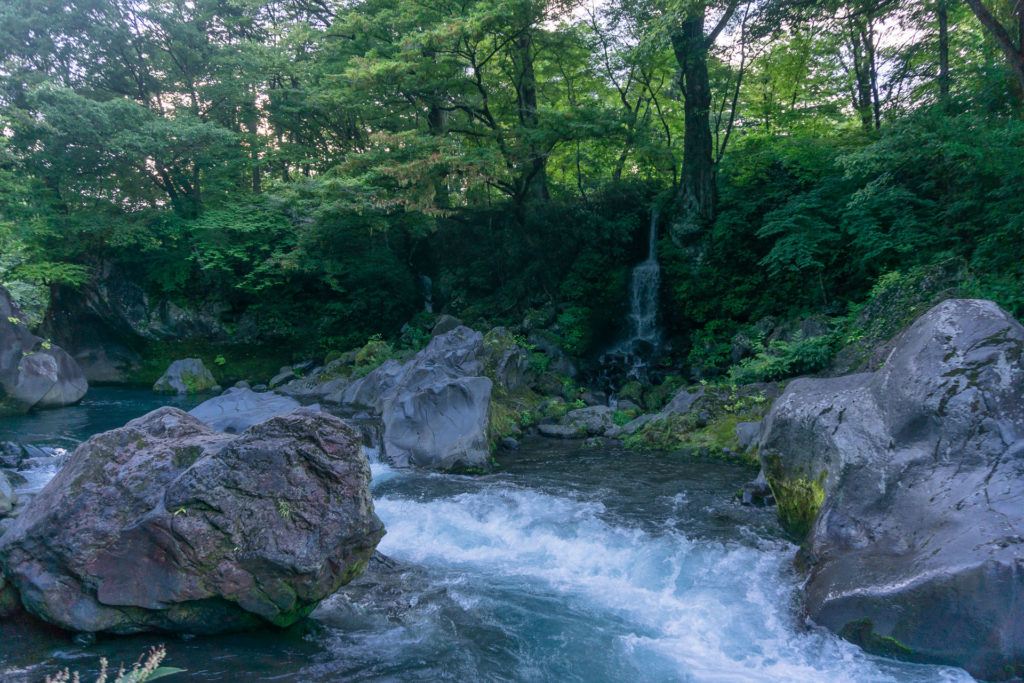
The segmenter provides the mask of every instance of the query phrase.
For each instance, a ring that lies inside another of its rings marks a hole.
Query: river
[[[378,513],[388,529],[379,549],[394,562],[373,564],[367,575],[322,604],[310,619],[289,629],[204,638],[152,635],[82,641],[22,616],[0,623],[0,681],[37,681],[63,667],[94,673],[99,657],[128,664],[152,644],[166,644],[169,664],[188,671],[168,680],[217,681],[604,681],[970,681],[960,669],[909,664],[871,656],[802,618],[799,607],[799,577],[791,566],[795,547],[783,538],[771,510],[742,507],[733,495],[754,473],[744,467],[629,452],[616,448],[586,449],[580,444],[527,439],[520,451],[503,456],[495,474],[469,477],[402,471],[374,462],[373,488]],[[16,418],[0,418],[0,440],[70,448],[90,435],[114,427],[169,401],[188,409],[192,401],[162,398],[145,391],[95,388],[79,406]],[[23,489],[39,488],[54,471],[44,469],[28,473]]]

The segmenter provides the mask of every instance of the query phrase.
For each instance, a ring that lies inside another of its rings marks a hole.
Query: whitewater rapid
[[[427,568],[467,610],[493,611],[497,626],[521,642],[518,670],[508,672],[510,680],[617,680],[731,682],[780,681],[971,681],[970,677],[958,669],[909,665],[879,659],[800,619],[797,600],[799,580],[790,567],[795,547],[783,541],[749,538],[730,542],[693,539],[677,530],[674,518],[667,518],[660,529],[642,529],[618,522],[600,501],[545,493],[503,482],[480,486],[478,490],[430,500],[385,494],[377,498],[376,508],[388,531],[379,548],[386,555]],[[501,620],[502,603],[513,604],[530,595],[539,596],[537,613],[521,619]],[[375,464],[375,483],[379,484],[405,475]],[[680,494],[669,506],[686,505],[686,494]],[[527,630],[536,624],[538,631],[533,638]]]

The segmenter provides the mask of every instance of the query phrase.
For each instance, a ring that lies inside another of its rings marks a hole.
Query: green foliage
[[[355,353],[355,363],[352,373],[354,377],[362,377],[368,374],[388,360],[396,357],[395,351],[390,343],[382,339],[380,335],[374,335]]]
[[[0,15],[0,274],[35,326],[42,322],[51,288],[78,289],[111,272],[137,283],[153,298],[186,307],[205,302],[239,338],[312,356],[358,347],[373,335],[406,352],[428,343],[422,275],[432,278],[434,305],[482,329],[497,325],[542,333],[578,359],[592,360],[622,332],[630,268],[645,257],[649,211],[660,205],[665,225],[674,223],[681,168],[691,168],[676,55],[669,39],[689,5],[679,2],[599,3],[592,13],[575,12],[561,1],[469,0],[460,4],[375,0],[338,4],[269,2],[114,3],[109,0],[66,0],[58,13],[42,1]],[[663,321],[673,370],[690,379],[724,377],[738,358],[732,340],[766,317],[789,321],[815,313],[837,319],[876,297],[870,289],[886,273],[912,274],[952,262],[960,274],[957,291],[990,298],[1024,316],[1024,138],[1021,98],[1009,84],[1007,65],[989,33],[964,6],[950,7],[952,84],[943,94],[935,77],[939,61],[931,6],[903,0],[850,10],[813,3],[784,18],[776,6],[735,13],[725,41],[707,50],[718,217],[686,240],[661,239]],[[818,371],[840,343],[862,333],[865,352],[890,323],[873,327],[867,314],[855,324],[848,316],[838,338],[763,344],[729,376],[744,380]],[[899,22],[907,38],[879,52],[885,67],[851,69],[849,34]],[[663,405],[666,396],[653,387],[642,395],[647,408]],[[859,85],[882,100],[848,105]],[[547,373],[549,357],[532,354],[532,370]]]
[[[824,369],[830,364],[835,352],[835,339],[831,334],[805,338],[798,333],[791,341],[778,340],[770,342],[767,346],[759,343],[756,356],[744,360],[730,370],[730,380],[737,384],[746,384],[775,381],[803,374],[811,374]]]

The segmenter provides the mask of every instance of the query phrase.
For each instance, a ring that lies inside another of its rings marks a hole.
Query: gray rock
[[[582,434],[574,427],[568,425],[558,424],[540,424],[537,428],[538,433],[543,436],[550,438],[567,439],[577,439],[584,438],[587,434]]]
[[[442,314],[437,320],[431,332],[432,336],[435,337],[443,335],[463,325],[462,321],[455,317],[448,314]]]
[[[682,415],[688,413],[706,393],[702,386],[697,388],[685,388],[679,391],[667,405],[661,410],[659,414],[661,418],[673,415]]]
[[[516,393],[528,387],[532,378],[528,352],[518,345],[509,331],[503,327],[496,327],[488,332],[483,339],[483,361],[486,375],[492,379],[496,385],[508,393]]]
[[[336,417],[301,410],[266,421],[237,436],[215,432],[194,417],[167,406],[84,443],[0,540],[0,570],[19,591],[24,608],[48,622],[72,631],[126,633],[154,630],[194,633],[213,633],[268,624],[287,626],[308,614],[317,604],[362,571],[384,532],[369,491],[370,469],[355,431]]]
[[[391,360],[347,386],[338,401],[344,409],[352,412],[365,411],[381,418],[383,423],[382,458],[394,464],[440,469],[488,467],[490,455],[487,434],[492,383],[484,374],[483,335],[465,327],[459,327],[435,338],[413,358],[404,364]]]
[[[614,412],[609,406],[599,405],[573,410],[567,413],[562,420],[561,423],[574,429],[583,436],[595,436],[604,435],[606,431],[615,426],[613,419]]]
[[[251,385],[248,381],[244,380],[240,380],[234,384],[232,388],[241,389],[252,389]]]
[[[658,414],[649,413],[641,415],[622,426],[613,426],[606,431],[605,436],[612,438],[619,438],[634,434],[649,423],[659,418]]]
[[[897,339],[884,365],[876,372],[829,379],[803,379],[792,382],[768,415],[760,442],[762,462],[783,513],[799,514],[797,490],[813,501],[816,486],[825,499],[806,540],[806,557],[812,569],[806,587],[806,607],[812,619],[870,648],[895,642],[916,658],[957,664],[980,678],[998,677],[1024,660],[1024,402],[1024,328],[992,302],[974,300],[949,300],[928,311]]]
[[[214,430],[224,432],[238,434],[256,424],[261,423],[273,417],[290,413],[302,406],[296,399],[270,392],[258,393],[246,388],[232,388],[219,396],[209,399],[188,412]]]
[[[584,408],[573,410],[567,413],[558,424],[542,424],[538,426],[538,433],[553,438],[571,439],[601,436],[615,428],[613,417],[614,412],[609,406],[590,406]]]
[[[4,472],[0,471],[0,517],[4,516],[10,513],[13,509],[18,500],[11,483]]]
[[[384,430],[383,442],[385,455],[390,462],[398,466],[410,465],[445,470],[486,466],[489,455],[488,435],[489,411],[492,383],[487,377],[463,377],[402,388],[384,407],[382,418]]]
[[[0,415],[21,414],[33,409],[60,407],[76,403],[86,394],[88,383],[80,367],[63,349],[31,333],[28,328],[26,320],[12,300],[6,289],[0,287]]]
[[[500,443],[500,447],[505,450],[519,450],[520,444],[518,440],[512,437],[504,437]]]
[[[744,452],[755,446],[760,435],[762,422],[757,422],[738,422],[735,428],[735,433],[739,442],[740,447]]]
[[[286,366],[281,368],[278,373],[268,382],[268,386],[270,389],[274,389],[286,383],[296,379],[298,377],[291,367]]]
[[[628,399],[618,399],[616,405],[616,409],[622,411],[635,411],[638,413],[642,412],[642,407],[636,403]]]
[[[183,395],[187,394],[195,394],[220,390],[210,370],[206,368],[201,359],[195,358],[189,358],[174,361],[163,375],[153,386],[153,392]]]

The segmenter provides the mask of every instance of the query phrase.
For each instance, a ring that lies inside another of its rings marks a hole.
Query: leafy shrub
[[[798,333],[792,341],[775,340],[766,347],[759,343],[760,350],[755,356],[744,360],[730,370],[730,380],[737,384],[746,384],[775,381],[798,375],[817,372],[827,367],[833,358],[835,350],[835,337],[831,335],[823,335],[805,338]]]

